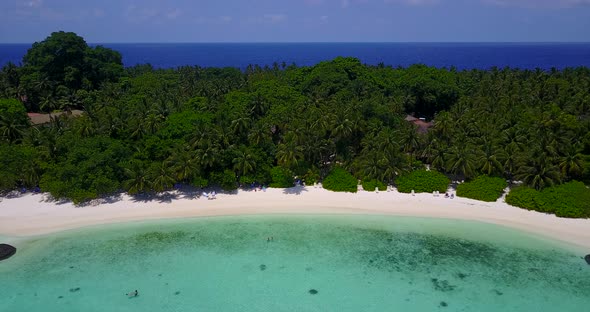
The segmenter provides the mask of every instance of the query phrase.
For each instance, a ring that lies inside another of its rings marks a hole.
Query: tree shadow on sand
[[[296,187],[287,188],[283,190],[283,194],[292,195],[300,195],[304,192],[308,192],[308,190],[303,186],[294,186]]]
[[[164,192],[160,193],[146,193],[130,195],[133,202],[142,202],[144,203],[151,202],[155,201],[161,203],[170,203],[174,200],[179,198],[180,194],[177,192]]]

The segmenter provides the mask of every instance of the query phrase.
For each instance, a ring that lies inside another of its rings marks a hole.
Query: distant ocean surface
[[[174,68],[187,65],[206,67],[235,67],[244,69],[250,64],[263,66],[267,65],[271,66],[274,62],[310,66],[339,56],[356,57],[366,64],[375,65],[382,63],[386,65],[407,67],[413,64],[420,63],[441,68],[454,66],[458,69],[488,69],[494,67],[507,67],[525,69],[545,69],[585,66],[590,67],[590,43],[187,43],[183,44],[101,44],[118,51],[123,55],[124,66],[131,66],[148,63],[157,68]],[[0,44],[0,67],[9,62],[19,64],[31,45],[27,44]]]

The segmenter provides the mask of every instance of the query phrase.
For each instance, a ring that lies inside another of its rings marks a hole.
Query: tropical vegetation
[[[583,183],[576,181],[572,181],[567,183],[556,186],[546,188],[540,191],[530,187],[523,186],[515,188],[507,195],[506,200],[509,204],[526,209],[539,211],[554,214],[560,217],[577,218],[590,218],[590,190]]]
[[[450,182],[451,182],[449,178],[440,172],[432,170],[416,170],[399,177],[395,182],[399,192],[405,193],[409,193],[413,192],[418,193],[425,193],[439,192],[443,193],[447,192]]]
[[[379,191],[383,191],[387,190],[387,185],[381,181],[374,179],[370,180],[366,180],[362,181],[361,185],[365,191],[373,192],[377,190]]]
[[[484,70],[440,69],[417,64],[406,68],[364,65],[358,59],[340,57],[308,67],[279,63],[263,67],[252,65],[245,68],[206,68],[190,65],[172,69],[157,69],[147,64],[124,68],[120,54],[107,48],[89,45],[75,33],[57,32],[32,46],[19,66],[8,62],[0,71],[0,190],[5,192],[18,188],[39,187],[57,198],[72,199],[78,202],[122,191],[137,194],[164,191],[180,184],[200,187],[216,185],[229,190],[254,183],[293,186],[292,177],[299,177],[308,184],[325,179],[336,168],[342,168],[357,180],[396,184],[403,191],[444,191],[449,182],[444,175],[467,181],[481,175],[521,181],[528,187],[540,191],[574,180],[590,183],[590,69],[583,67],[545,71],[508,68]],[[57,111],[67,113],[42,124],[31,124],[25,113],[45,113]],[[408,114],[434,122],[430,128],[406,120]],[[432,180],[421,186],[406,178],[412,174]],[[68,113],[75,109],[84,111],[80,118]]]
[[[329,175],[323,180],[323,187],[329,190],[337,192],[347,192],[356,193],[358,189],[358,180],[351,174],[344,169],[337,167],[331,171]]]
[[[498,177],[491,177],[482,175],[469,182],[459,184],[456,191],[458,196],[489,202],[495,202],[501,197],[508,184],[505,179]]]

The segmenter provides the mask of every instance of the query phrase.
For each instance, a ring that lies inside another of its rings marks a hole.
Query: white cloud
[[[25,2],[25,6],[29,7],[30,8],[37,8],[42,6],[43,0],[30,0]]]
[[[134,5],[130,5],[127,9],[126,16],[127,20],[131,22],[144,22],[150,20],[161,22],[165,20],[174,20],[180,17],[183,13],[180,9],[176,8],[164,8],[160,9],[152,7],[142,7]]]
[[[157,9],[144,7],[139,7],[134,5],[130,5],[127,9],[126,16],[129,21],[136,22],[141,22],[155,17],[159,15],[161,13]]]
[[[534,8],[570,8],[583,5],[590,5],[590,0],[483,0],[483,2],[489,4],[504,7],[511,7]]]
[[[432,5],[442,2],[442,0],[384,0],[385,3],[395,3],[413,6],[417,6]]]
[[[287,17],[285,14],[265,14],[264,17],[265,21],[269,22],[274,24],[283,22],[284,21],[288,18]]]
[[[246,18],[246,22],[250,24],[279,24],[285,22],[288,18],[286,14],[266,14],[262,16],[252,17]]]
[[[232,22],[234,17],[225,15],[226,16],[212,17],[204,17],[202,16],[192,19],[192,21],[198,24],[210,24],[214,25],[227,24]]]
[[[92,13],[94,17],[103,17],[105,14],[104,10],[100,8],[94,8],[93,10],[92,8]]]
[[[176,9],[170,10],[166,13],[166,17],[170,19],[175,19],[181,15],[183,13],[177,7]]]

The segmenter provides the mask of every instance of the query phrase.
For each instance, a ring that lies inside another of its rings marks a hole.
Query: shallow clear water
[[[590,268],[572,247],[506,228],[482,223],[446,220],[374,216],[254,216],[209,218],[104,226],[35,238],[19,244],[17,256],[0,263],[0,311],[313,311],[580,311],[590,305]],[[137,288],[139,297],[129,299],[125,294]],[[318,294],[309,293],[314,288]]]

